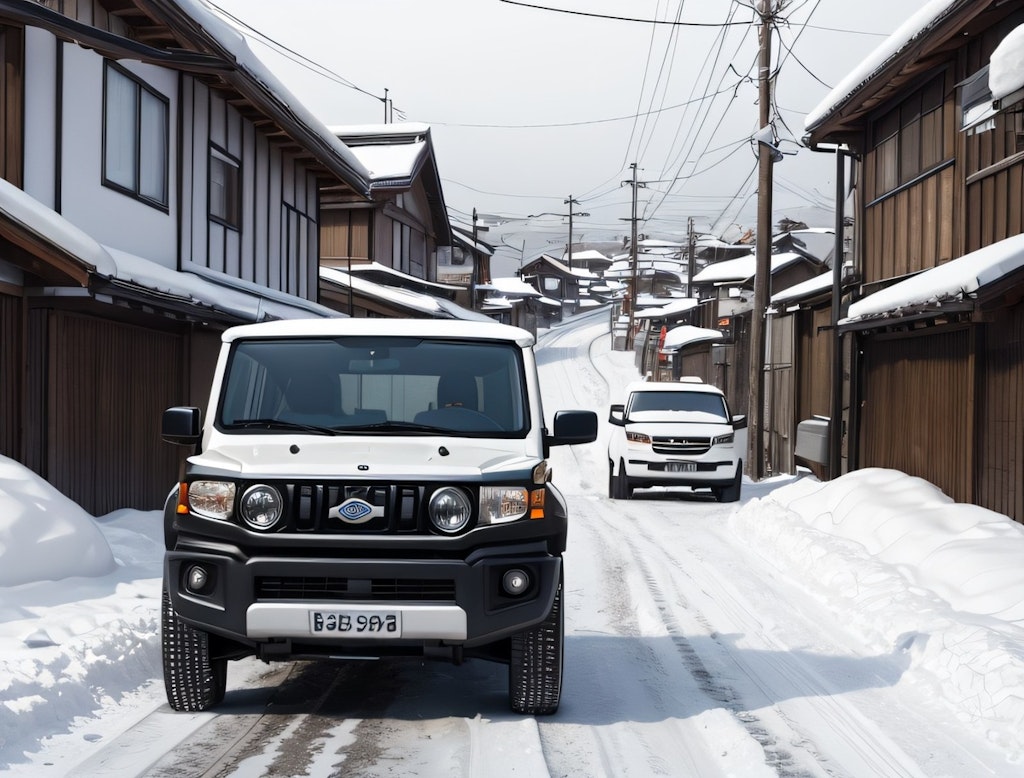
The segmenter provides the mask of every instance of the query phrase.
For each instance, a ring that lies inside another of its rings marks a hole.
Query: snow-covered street
[[[0,770],[12,775],[437,776],[1014,776],[1024,768],[1024,572],[1024,527],[989,512],[950,503],[928,484],[893,471],[860,471],[828,484],[787,475],[744,486],[740,503],[730,504],[684,490],[638,490],[632,501],[607,498],[607,407],[636,376],[631,354],[610,351],[607,311],[597,311],[540,333],[538,352],[546,413],[565,408],[594,408],[602,422],[597,443],[552,449],[555,482],[568,499],[572,518],[566,562],[566,665],[561,709],[552,717],[527,718],[507,711],[505,666],[474,660],[460,666],[411,660],[377,663],[264,665],[249,659],[230,665],[225,705],[207,714],[174,714],[164,700],[159,657],[160,515],[126,511],[94,521],[51,495],[11,460],[0,460],[0,510],[0,559],[0,572],[38,570],[32,552],[47,538],[49,563],[90,566],[80,577],[60,581],[0,580]],[[117,563],[112,569],[74,537],[98,525]],[[35,532],[25,531],[24,516],[33,517]]]

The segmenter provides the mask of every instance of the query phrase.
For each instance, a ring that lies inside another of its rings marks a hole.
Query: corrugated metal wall
[[[187,395],[182,336],[62,311],[49,312],[47,337],[49,353],[46,392],[44,477],[59,490],[96,516],[121,508],[154,509],[162,507],[163,500],[176,479],[180,449],[160,440],[161,414],[165,408],[182,402]]]
[[[958,502],[973,502],[975,392],[973,330],[964,326],[940,330],[867,336],[862,342],[863,353],[859,467],[881,467],[892,468],[926,479]]]

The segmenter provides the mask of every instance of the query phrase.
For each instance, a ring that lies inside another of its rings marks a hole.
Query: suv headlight
[[[732,444],[734,441],[734,433],[730,433],[728,434],[721,435],[712,438],[711,443],[712,446],[723,444]]]
[[[647,445],[651,444],[651,440],[650,436],[644,433],[626,431],[626,438],[628,442]]]
[[[201,480],[192,482],[188,488],[188,503],[191,510],[200,516],[220,520],[228,520],[232,517],[235,494],[235,484],[230,482],[210,481]]]
[[[480,491],[480,506],[479,523],[484,524],[496,524],[514,521],[525,516],[529,506],[529,494],[525,488],[509,486],[481,486]]]
[[[251,528],[262,531],[270,529],[277,524],[283,515],[283,502],[280,492],[272,486],[260,484],[249,487],[243,494],[239,506],[239,513],[244,522]]]
[[[439,530],[445,533],[452,534],[458,532],[466,527],[470,520],[472,513],[472,507],[469,499],[463,491],[453,487],[444,487],[435,491],[428,502],[428,515],[433,525]]]

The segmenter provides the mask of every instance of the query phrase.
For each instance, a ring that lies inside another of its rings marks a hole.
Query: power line
[[[607,15],[538,5],[521,2],[517,0],[498,0],[504,3],[539,10],[617,21],[633,22],[656,25],[664,25],[680,27],[718,27],[722,25],[711,23],[678,22]],[[736,22],[735,25],[746,25],[746,22]]]

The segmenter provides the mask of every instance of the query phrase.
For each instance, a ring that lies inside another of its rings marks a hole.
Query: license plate
[[[697,468],[695,463],[687,462],[670,462],[665,465],[666,472],[695,472]]]
[[[359,637],[380,637],[397,638],[402,636],[401,611],[310,610],[309,614],[310,630],[312,635]]]

